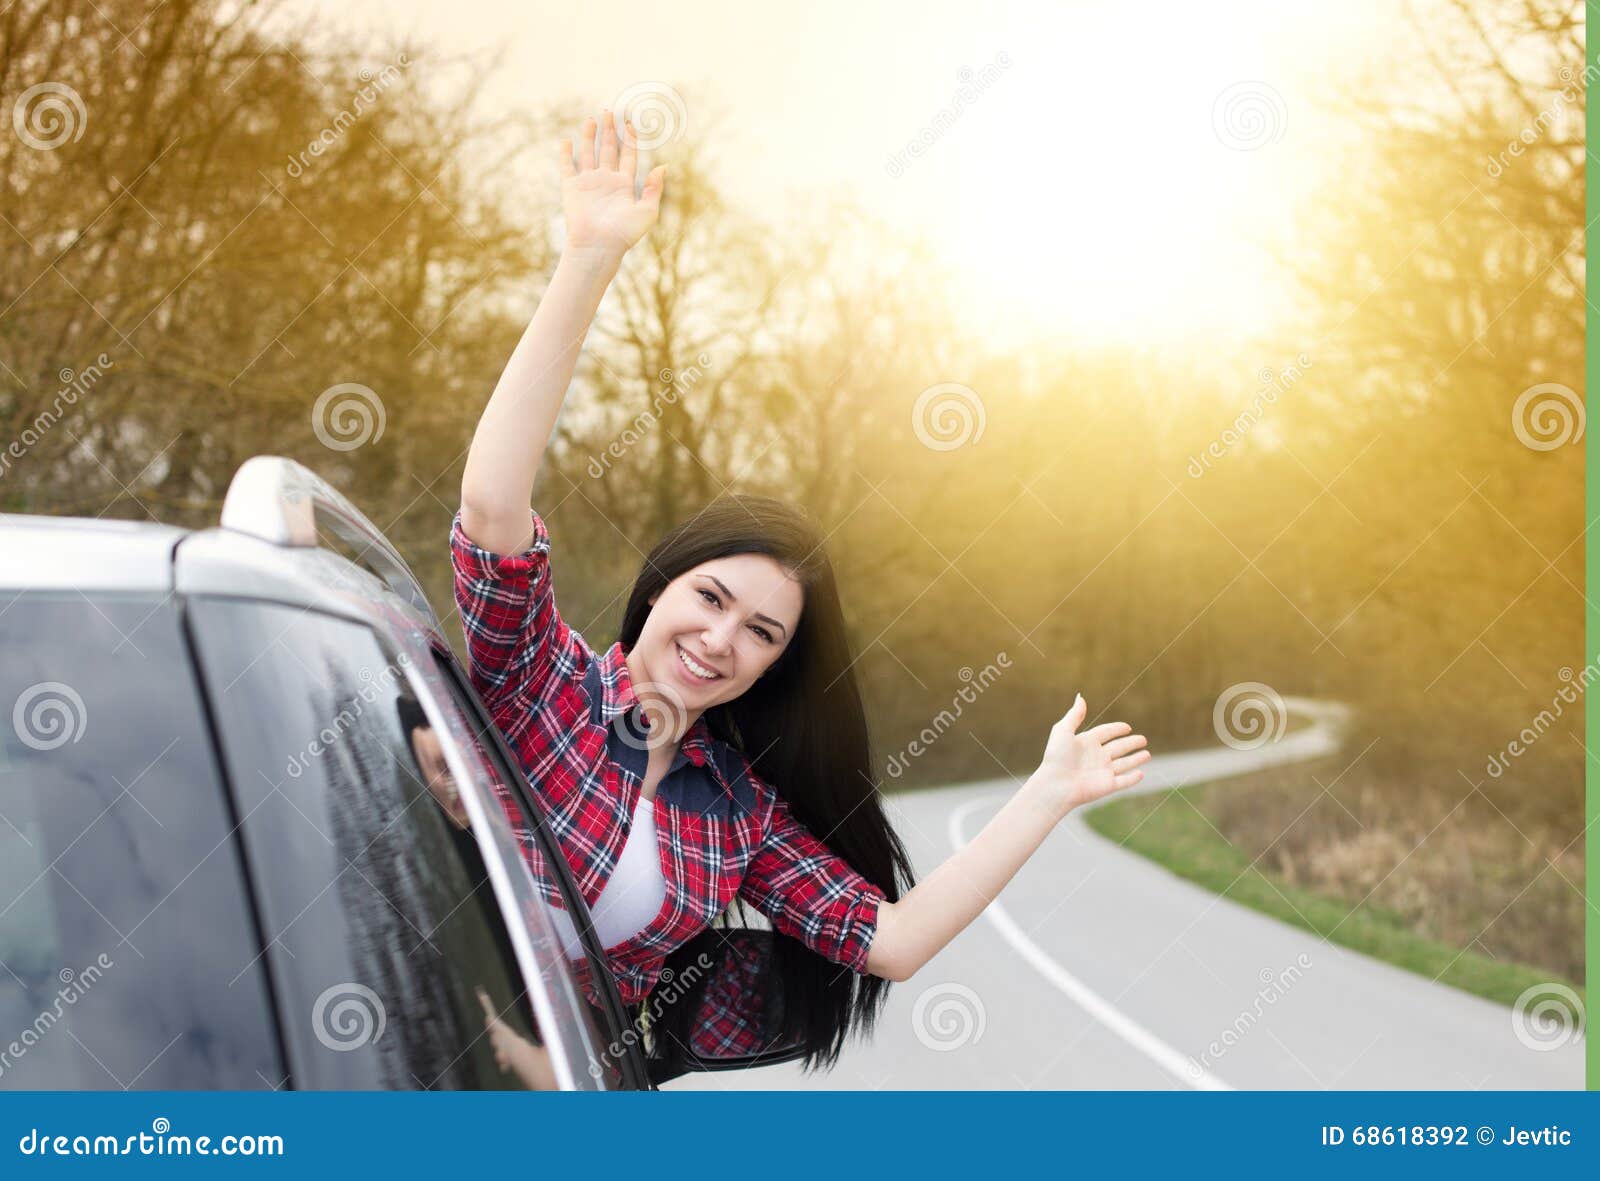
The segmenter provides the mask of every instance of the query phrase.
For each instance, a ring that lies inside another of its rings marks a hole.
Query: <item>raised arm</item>
[[[950,857],[897,902],[881,902],[865,966],[871,974],[902,981],[911,977],[992,902],[1060,820],[1076,807],[1138,783],[1144,773],[1137,768],[1150,758],[1145,739],[1124,722],[1102,723],[1080,734],[1076,731],[1088,712],[1081,695],[1052,730],[1041,765],[970,843]]]
[[[537,472],[549,442],[583,342],[604,293],[625,254],[656,222],[665,181],[665,165],[651,170],[639,196],[635,196],[636,141],[629,123],[619,136],[612,112],[605,111],[599,124],[600,146],[596,156],[596,119],[584,120],[575,164],[570,139],[557,144],[567,238],[549,287],[502,373],[476,428],[463,476],[461,514],[464,533],[482,548],[500,554],[518,553],[532,541],[529,508]]]

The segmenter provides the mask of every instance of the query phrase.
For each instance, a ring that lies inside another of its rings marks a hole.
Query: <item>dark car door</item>
[[[6,591],[0,601],[0,906],[0,1089],[266,1089],[282,1086],[285,1072],[235,825],[184,632],[181,601],[163,592]]]
[[[196,598],[190,605],[200,662],[241,818],[241,835],[252,863],[294,1086],[320,1089],[547,1088],[603,1085],[590,1077],[573,1078],[540,1028],[481,849],[418,719],[426,719],[402,661],[368,625],[314,611],[245,600]]]

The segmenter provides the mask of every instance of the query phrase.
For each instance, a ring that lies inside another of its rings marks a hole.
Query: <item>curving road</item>
[[[1584,1084],[1583,1039],[1519,1031],[1510,1009],[1369,958],[1213,894],[1098,836],[1075,813],[1060,825],[993,904],[910,982],[895,987],[871,1044],[852,1043],[829,1074],[807,1075],[796,1064],[686,1076],[665,1089],[1581,1089]],[[1137,792],[1159,791],[1334,752],[1348,711],[1336,704],[1287,698],[1291,716],[1309,723],[1258,750],[1210,749],[1153,756]],[[888,810],[922,877],[976,833],[1017,786],[1008,779],[889,796]]]

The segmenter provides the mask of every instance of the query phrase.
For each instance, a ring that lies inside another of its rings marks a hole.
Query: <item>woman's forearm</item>
[[[498,553],[514,553],[526,547],[532,535],[528,512],[536,476],[574,373],[581,346],[605,291],[620,265],[620,256],[608,251],[564,252],[532,320],[513,351],[481,417],[469,451],[462,484],[462,526],[467,535],[480,546]]]
[[[907,980],[985,909],[1070,809],[1062,805],[1060,794],[1034,776],[1017,791],[971,842],[951,856],[899,901],[879,903],[878,925],[869,949],[868,972],[895,980]]]

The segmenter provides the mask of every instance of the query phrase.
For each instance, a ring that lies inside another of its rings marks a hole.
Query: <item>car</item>
[[[0,884],[0,1039],[0,1089],[471,1089],[648,1090],[686,1070],[729,1069],[793,1059],[795,1047],[725,1062],[666,1045],[650,1030],[691,1028],[693,989],[644,1022],[623,1007],[583,901],[527,782],[445,639],[440,621],[400,554],[352,503],[305,467],[279,456],[247,460],[229,485],[217,527],[189,530],[153,523],[0,514],[0,710]],[[599,1003],[585,994],[551,919],[552,906],[569,910]],[[734,964],[772,934],[751,928],[711,930]]]

